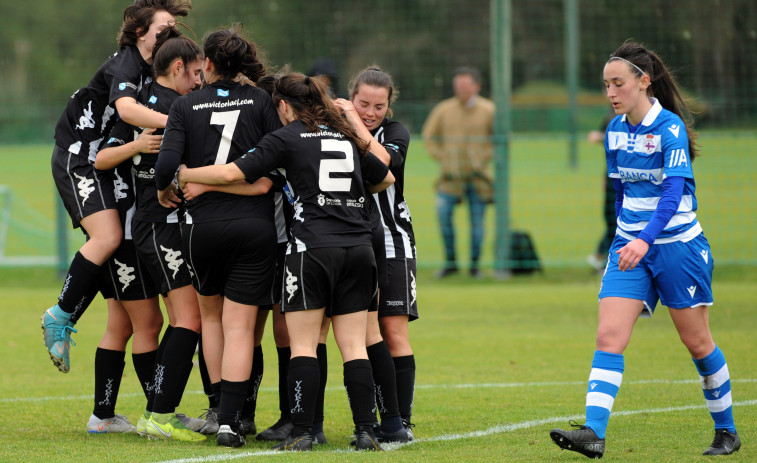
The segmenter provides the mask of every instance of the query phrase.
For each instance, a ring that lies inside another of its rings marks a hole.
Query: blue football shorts
[[[630,242],[617,234],[611,247],[599,294],[599,299],[606,297],[621,297],[641,300],[645,306],[642,316],[651,316],[659,300],[665,306],[675,309],[713,305],[713,298],[711,285],[714,260],[710,251],[710,246],[702,233],[688,242],[677,242],[653,245],[633,270],[620,271],[618,267],[619,255],[615,252]]]

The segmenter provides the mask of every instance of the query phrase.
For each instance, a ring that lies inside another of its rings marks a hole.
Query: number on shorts
[[[322,152],[335,152],[344,153],[346,159],[322,159],[320,163],[319,172],[319,186],[320,190],[325,192],[332,191],[349,192],[351,189],[352,178],[332,178],[330,173],[350,173],[354,171],[353,148],[351,143],[346,140],[340,140],[326,139],[321,141],[321,146]]]
[[[228,161],[228,156],[230,151],[232,139],[240,112],[240,110],[234,110],[236,111],[214,112],[211,115],[210,124],[223,126],[222,134],[220,143],[215,160],[215,164],[226,164]]]

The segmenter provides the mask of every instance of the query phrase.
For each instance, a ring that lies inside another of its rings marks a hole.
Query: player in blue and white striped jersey
[[[696,217],[697,206],[692,161],[697,154],[695,136],[683,115],[690,115],[674,80],[659,57],[653,52],[636,43],[626,42],[611,55],[604,68],[604,81],[608,96],[617,115],[609,124],[605,140],[608,173],[615,186],[616,198],[617,232],[611,248],[599,296],[599,327],[586,398],[586,424],[570,431],[555,429],[549,434],[557,445],[592,458],[601,458],[605,449],[605,434],[612,406],[621,384],[624,367],[624,353],[638,316],[651,316],[658,301],[667,306],[680,337],[690,354],[699,373],[707,406],[714,421],[715,437],[704,455],[727,455],[739,450],[741,444],[733,419],[730,379],[724,355],[714,342],[709,329],[708,310],[713,301],[711,286],[713,262],[708,242]]]

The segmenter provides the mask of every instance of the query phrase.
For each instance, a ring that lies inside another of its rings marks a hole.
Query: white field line
[[[442,389],[468,389],[491,388],[519,388],[567,386],[578,386],[585,385],[587,381],[567,381],[565,382],[529,382],[495,383],[454,384],[440,385],[416,385],[415,390]],[[71,400],[92,400],[94,395],[90,395],[31,397],[22,397],[0,398],[0,403],[22,403]],[[659,379],[655,380],[644,380],[624,381],[622,385],[667,384],[673,385],[682,384],[699,384],[699,380],[695,379],[679,380],[670,380]],[[132,397],[143,397],[143,392],[134,392],[132,393],[119,393],[119,397],[123,398]],[[731,379],[731,383],[757,383],[757,379]],[[259,390],[266,392],[278,392],[276,387],[266,387]],[[194,391],[185,391],[185,394],[202,395],[203,391],[196,390]],[[326,391],[343,391],[344,387],[329,387]]]
[[[570,420],[581,420],[584,415],[572,415],[574,416],[553,417],[516,423],[497,425],[484,430],[465,433],[443,435],[418,439],[408,443],[388,444],[382,444],[382,450],[394,450],[404,446],[427,442],[449,441],[480,437],[516,431],[548,424],[561,423],[566,423]],[[199,463],[236,460],[241,458],[258,457],[283,454],[279,451],[266,450],[264,451],[252,451],[229,454],[228,453],[199,457],[166,460],[156,463]],[[628,416],[642,414],[675,412],[699,409],[705,407],[704,403],[694,405],[636,410],[614,411],[612,416]],[[757,399],[732,403],[736,407],[757,405]],[[341,449],[329,451],[332,453],[348,453],[355,450]]]

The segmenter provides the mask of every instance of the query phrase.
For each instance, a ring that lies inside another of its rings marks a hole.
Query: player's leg
[[[115,414],[115,408],[125,364],[125,347],[132,334],[132,325],[127,313],[119,301],[109,297],[107,301],[108,307],[108,320],[105,332],[98,346],[95,356],[95,383],[94,406],[92,414],[87,423],[87,433],[116,433],[135,432],[136,428],[131,424],[125,416]]]
[[[251,371],[248,385],[249,387],[242,411],[240,429],[242,433],[256,435],[255,415],[256,411],[259,388],[262,381],[264,370],[264,361],[262,345],[262,341],[265,329],[265,325],[270,311],[270,305],[259,309],[257,314],[257,318],[255,322],[254,345]]]

